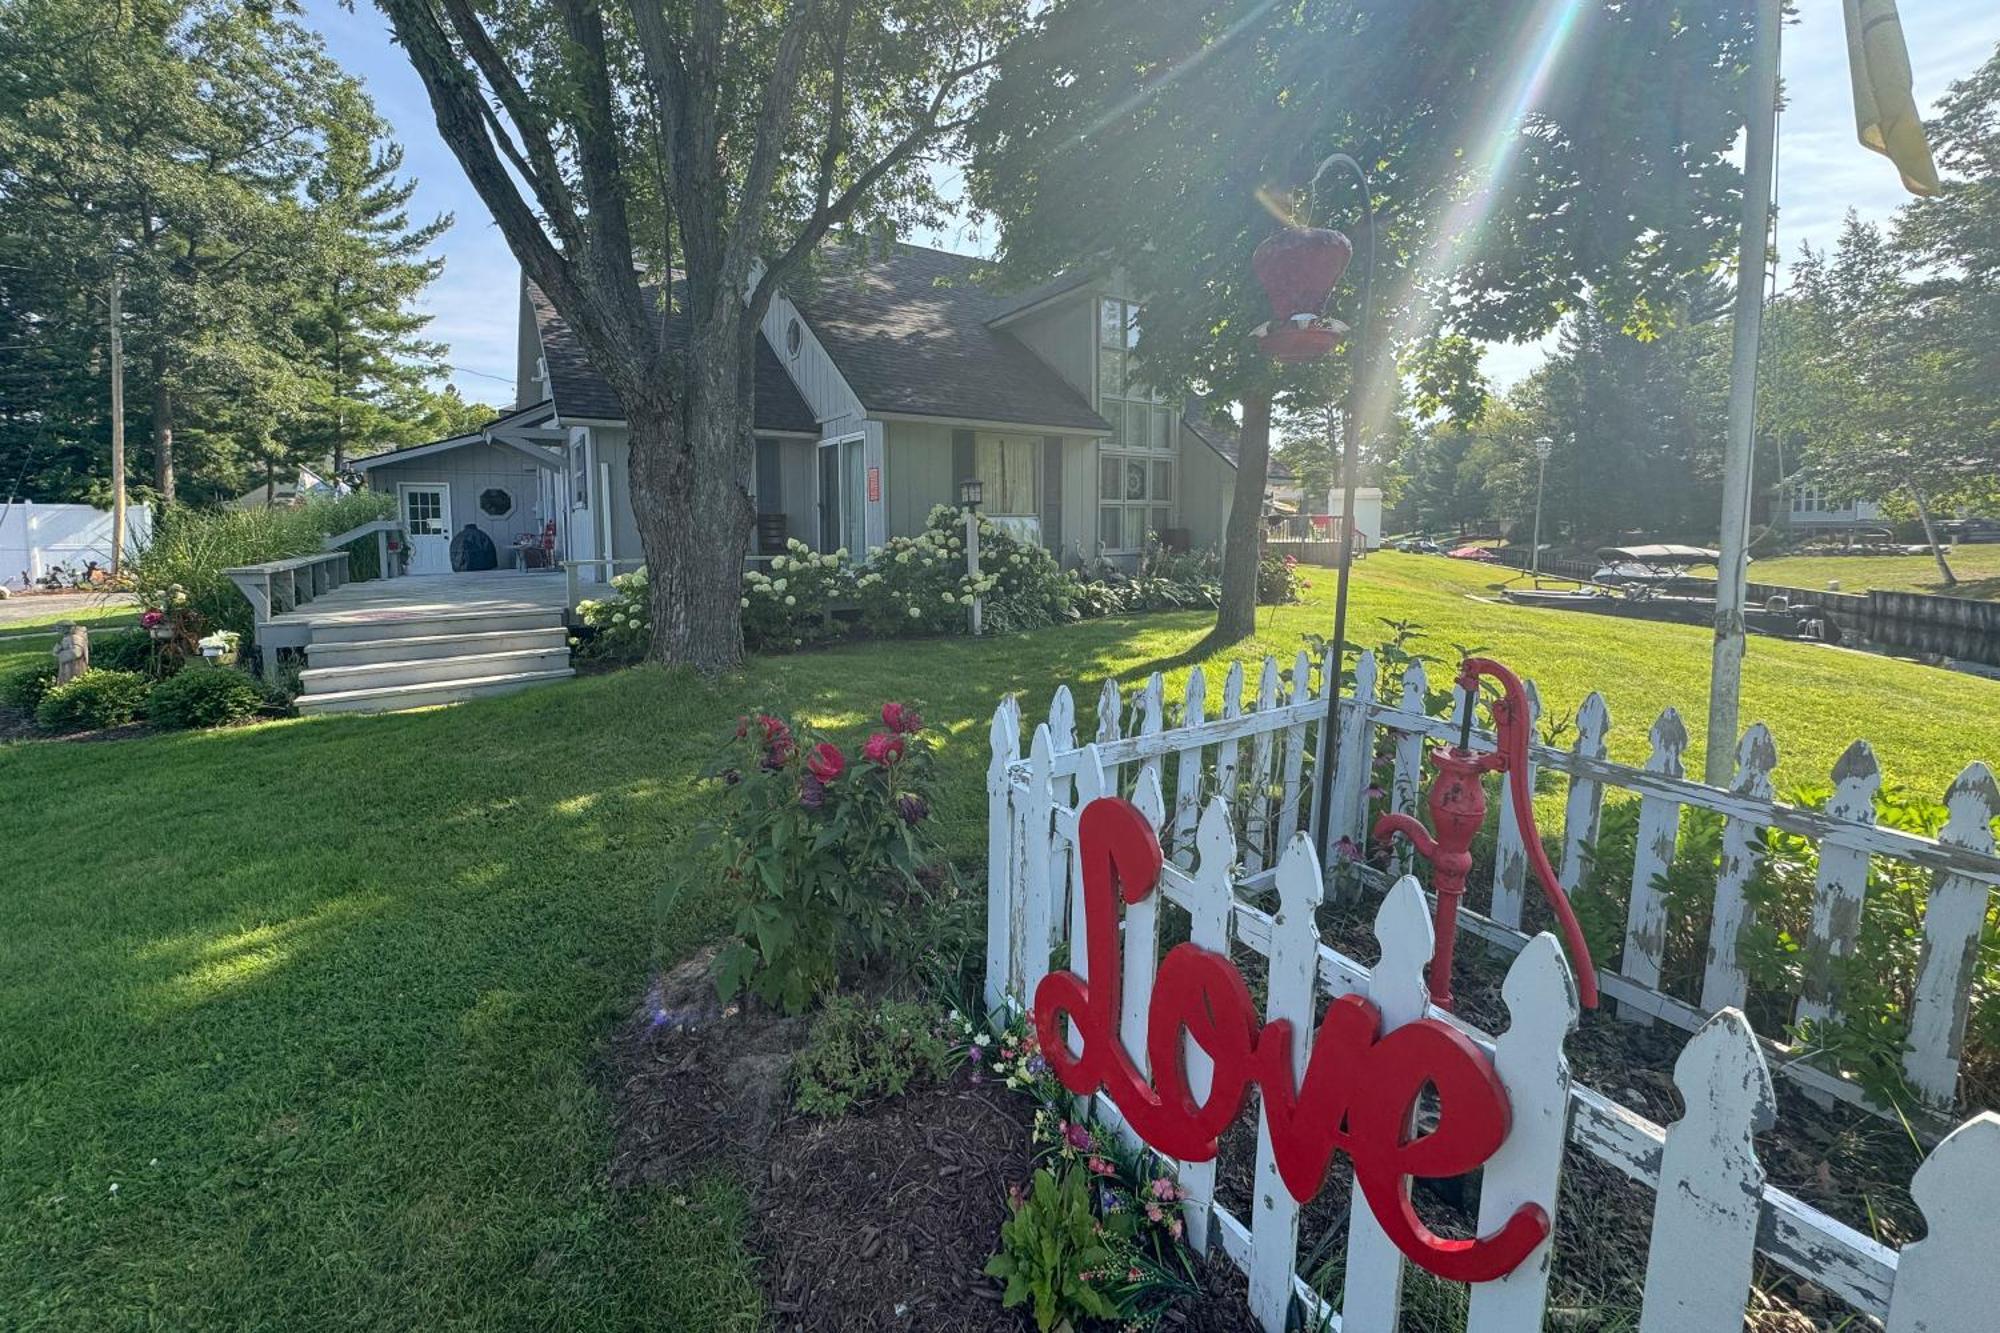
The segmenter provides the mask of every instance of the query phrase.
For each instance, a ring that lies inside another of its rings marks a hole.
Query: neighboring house
[[[305,499],[335,496],[343,493],[343,488],[336,482],[328,480],[309,468],[300,467],[294,477],[276,478],[226,502],[226,507],[245,510],[254,509],[291,507]]]
[[[1133,361],[1139,308],[1115,275],[1074,274],[1014,296],[1000,295],[977,282],[981,260],[911,245],[898,245],[860,265],[834,268],[777,295],[762,323],[757,349],[754,419],[757,452],[750,487],[758,510],[755,550],[768,555],[796,538],[818,549],[859,552],[920,530],[934,505],[955,503],[961,480],[981,480],[986,512],[1073,563],[1135,560],[1152,532],[1179,547],[1221,546],[1236,468],[1234,428],[1204,414],[1198,421],[1137,382]],[[447,568],[451,534],[476,524],[502,549],[553,522],[559,559],[634,564],[642,557],[627,476],[629,434],[617,396],[590,365],[572,331],[539,290],[524,282],[520,306],[517,410],[474,434],[376,456],[354,464],[374,488],[398,493],[413,542],[413,569]]]
[[[1835,530],[1858,527],[1881,527],[1886,522],[1879,504],[1867,500],[1840,501],[1828,497],[1807,482],[1787,482],[1778,490],[1772,513],[1773,525],[1799,531]]]

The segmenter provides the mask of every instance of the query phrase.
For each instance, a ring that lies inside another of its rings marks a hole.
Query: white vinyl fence
[[[1188,912],[1195,945],[1262,956],[1268,1017],[1294,1020],[1302,1066],[1318,995],[1365,994],[1391,1029],[1428,1015],[1456,1023],[1493,1054],[1514,1110],[1509,1140],[1483,1171],[1480,1231],[1533,1201],[1554,1215],[1565,1141],[1656,1192],[1640,1333],[1697,1333],[1741,1327],[1756,1252],[1900,1333],[1987,1333],[2000,1306],[2000,1266],[1990,1262],[1994,1217],[2000,1216],[2000,1116],[1980,1115],[1946,1136],[1916,1175],[1912,1191],[1929,1231],[1899,1253],[1765,1182],[1751,1138],[1776,1115],[1767,1050],[1740,1011],[1729,938],[1712,965],[1713,1014],[1600,964],[1600,986],[1627,1016],[1682,1024],[1694,1031],[1673,1072],[1688,1112],[1668,1128],[1570,1079],[1561,1044],[1578,1019],[1574,982],[1553,936],[1520,934],[1519,830],[1502,834],[1492,916],[1463,915],[1460,928],[1517,952],[1502,989],[1511,1025],[1498,1040],[1428,1005],[1423,971],[1434,937],[1419,883],[1404,877],[1384,894],[1374,921],[1382,959],[1372,971],[1323,943],[1313,916],[1330,883],[1305,828],[1311,783],[1305,758],[1317,745],[1324,700],[1306,689],[1310,665],[1301,653],[1288,678],[1268,659],[1246,706],[1241,666],[1231,670],[1217,708],[1196,670],[1173,728],[1157,674],[1127,707],[1113,683],[1103,687],[1096,742],[1077,745],[1074,700],[1063,687],[1022,755],[1020,709],[1009,699],[995,713],[990,737],[987,1002],[995,1009],[1028,1003],[1058,950],[1084,937],[1075,834],[1078,810],[1100,794],[1128,794],[1158,829],[1168,860],[1158,893],[1125,911],[1121,1032],[1129,1049],[1142,1052],[1163,898]],[[2000,876],[1992,851],[1993,778],[1976,764],[1952,788],[1953,819],[1937,842],[1874,827],[1859,796],[1873,770],[1862,746],[1841,763],[1845,794],[1823,815],[1770,800],[1771,742],[1760,727],[1746,737],[1738,783],[1724,792],[1682,778],[1672,714],[1654,726],[1655,759],[1640,771],[1602,759],[1608,715],[1593,695],[1572,752],[1536,749],[1536,762],[1571,776],[1561,863],[1568,884],[1592,840],[1605,787],[1638,791],[1655,851],[1677,825],[1662,809],[1702,805],[1732,820],[1723,858],[1747,862],[1750,834],[1767,825],[1798,831],[1821,843],[1822,948],[1833,953],[1853,942],[1839,904],[1862,892],[1868,856],[1895,856],[1934,870],[1919,1018],[1941,1000],[1953,1018],[1917,1025],[1912,1071],[1949,1090],[1986,894]],[[1295,1298],[1309,1317],[1362,1332],[1396,1327],[1405,1261],[1357,1203],[1337,1314],[1297,1274],[1298,1208],[1276,1179],[1268,1128],[1260,1120],[1254,1209],[1245,1220],[1216,1202],[1214,1162],[1180,1164],[1193,1243],[1222,1252],[1248,1275],[1254,1312],[1275,1333]],[[1421,671],[1406,676],[1399,706],[1375,701],[1373,657],[1362,657],[1354,697],[1344,700],[1333,834],[1359,840],[1379,727],[1394,733],[1393,808],[1415,807],[1422,739],[1456,730],[1425,712]],[[1542,1328],[1550,1259],[1546,1246],[1511,1276],[1472,1290],[1468,1333],[1521,1333]],[[1639,967],[1659,904],[1633,895]],[[1785,1064],[1823,1095],[1859,1096],[1838,1077]],[[1196,1047],[1187,1062],[1196,1095],[1206,1095],[1209,1065]],[[1084,971],[1083,949],[1070,947],[1068,967]],[[1116,1110],[1100,1095],[1098,1110],[1116,1125]],[[1737,878],[1725,865],[1719,899]]]
[[[18,588],[32,586],[54,567],[67,566],[80,572],[93,560],[108,569],[112,562],[112,514],[82,504],[38,504],[27,501],[0,504],[0,584]],[[151,530],[149,509],[141,504],[128,508],[126,546],[128,556],[147,541]]]

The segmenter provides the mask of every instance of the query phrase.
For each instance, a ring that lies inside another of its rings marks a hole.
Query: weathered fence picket
[[[1167,727],[1163,683],[1155,675],[1134,695],[1129,728],[1115,682],[1100,693],[1100,740],[1078,749],[1067,690],[1022,753],[1020,705],[1003,701],[990,729],[988,859],[988,1004],[1023,1005],[1067,939],[1069,966],[1083,973],[1076,814],[1095,793],[1126,789],[1174,852],[1159,893],[1124,908],[1120,1040],[1144,1070],[1148,1003],[1163,941],[1161,900],[1188,912],[1190,941],[1207,950],[1263,955],[1266,1017],[1294,1020],[1293,1068],[1304,1068],[1320,997],[1364,993],[1380,1008],[1384,1031],[1426,1016],[1452,1021],[1492,1054],[1510,1100],[1511,1132],[1481,1176],[1480,1234],[1524,1203],[1555,1210],[1565,1144],[1592,1154],[1657,1194],[1641,1331],[1739,1327],[1755,1254],[1806,1278],[1894,1333],[1968,1333],[1989,1328],[2000,1301],[2000,1268],[1985,1261],[2000,1197],[2000,1117],[1982,1116],[1943,1141],[1915,1180],[1927,1236],[1899,1254],[1765,1183],[1752,1138],[1773,1116],[1770,1049],[1734,1006],[1708,1010],[1660,991],[1671,920],[1660,880],[1675,861],[1682,810],[1701,807],[1724,820],[1703,993],[1705,1000],[1748,990],[1735,946],[1750,918],[1746,894],[1764,829],[1779,829],[1816,843],[1820,859],[1800,1017],[1838,1016],[1837,961],[1851,953],[1876,858],[1921,867],[1932,876],[1906,1066],[1909,1082],[1941,1109],[1953,1098],[1984,913],[2000,874],[1992,833],[2000,792],[1985,765],[1968,766],[1947,794],[1948,821],[1937,840],[1876,822],[1873,805],[1882,777],[1866,745],[1853,746],[1834,769],[1835,794],[1823,811],[1787,806],[1770,796],[1776,749],[1761,726],[1743,735],[1731,788],[1709,788],[1683,775],[1687,728],[1671,708],[1654,721],[1646,766],[1628,769],[1604,758],[1609,715],[1586,702],[1571,749],[1533,748],[1535,762],[1570,779],[1561,846],[1566,880],[1576,884],[1589,861],[1605,793],[1618,788],[1639,796],[1636,854],[1619,970],[1600,965],[1600,981],[1626,1017],[1667,1021],[1694,1032],[1673,1072],[1687,1113],[1667,1129],[1571,1079],[1560,1048],[1576,1020],[1574,986],[1557,942],[1466,911],[1460,929],[1517,954],[1501,988],[1511,1025],[1496,1040],[1428,1005],[1423,974],[1432,949],[1430,914],[1419,884],[1350,864],[1344,874],[1313,850],[1303,758],[1322,708],[1302,658],[1282,694],[1270,661],[1247,708],[1241,664],[1230,673],[1220,717],[1209,717],[1202,673],[1191,673],[1177,726]],[[1404,1260],[1364,1204],[1349,1217],[1339,1316],[1297,1276],[1300,1212],[1277,1176],[1267,1126],[1260,1126],[1252,1214],[1240,1220],[1217,1200],[1215,1163],[1167,1163],[1191,1193],[1185,1214],[1191,1243],[1244,1269],[1258,1319],[1274,1333],[1298,1312],[1353,1330],[1396,1327]],[[1375,698],[1375,661],[1363,656],[1353,698],[1343,700],[1330,825],[1361,851],[1380,728],[1397,760],[1389,802],[1417,807],[1422,771],[1403,761],[1414,742],[1457,740],[1456,720],[1427,715],[1419,673],[1406,673],[1394,704]],[[1529,1333],[1545,1316],[1550,1255],[1547,1245],[1507,1278],[1470,1291],[1467,1333]],[[1369,970],[1320,941],[1312,908],[1332,883],[1383,894],[1375,917],[1381,962]],[[1861,1099],[1836,1076],[1789,1058],[1776,1067],[1814,1091]],[[1205,1051],[1189,1038],[1184,1057],[1191,1091],[1205,1101],[1214,1072]],[[1254,868],[1251,847],[1278,853],[1275,871]]]
[[[1285,732],[1278,799],[1280,803],[1276,832],[1277,846],[1286,847],[1299,829],[1302,804],[1300,784],[1302,779],[1308,722],[1301,718]],[[1302,649],[1295,656],[1289,702],[1296,708],[1301,708],[1314,698],[1310,685],[1311,661],[1306,651]]]
[[[1954,1100],[1971,990],[1979,963],[1979,946],[1989,898],[1989,885],[1952,870],[1934,880],[1925,910],[1925,933],[1912,1008],[1910,1040],[1903,1067],[1910,1083],[1931,1103],[1948,1107]],[[1946,794],[1948,817],[1939,842],[1990,859],[1995,851],[1994,820],[2000,817],[2000,791],[1988,766],[1975,762],[1963,771]]]
[[[1388,810],[1398,813],[1415,813],[1422,783],[1425,748],[1424,737],[1400,732],[1396,740],[1393,772],[1388,792]],[[1402,706],[1406,711],[1421,712],[1425,710],[1429,686],[1423,663],[1414,661],[1405,671],[1401,683]],[[1415,863],[1413,846],[1405,839],[1398,839],[1392,855],[1392,874],[1398,876],[1411,873]]]
[[[1829,1020],[1837,1016],[1834,972],[1839,960],[1849,955],[1857,943],[1869,872],[1870,855],[1864,847],[1829,839],[1821,845],[1813,909],[1804,953],[1802,991],[1794,1014],[1801,1021]],[[1856,826],[1872,826],[1876,821],[1875,801],[1882,782],[1879,766],[1867,741],[1856,740],[1833,768],[1834,791],[1827,806],[1828,815]]]
[[[1639,1333],[1672,1333],[1739,1328],[1752,1281],[1764,1175],[1755,1153],[1754,1134],[1773,1124],[1776,1102],[1769,1071],[1750,1026],[1740,1011],[1725,1008],[1688,1042],[1675,1065],[1674,1079],[1687,1111],[1667,1132],[1654,1211],[1650,1253],[1672,1260],[1648,1264]]]
[[[1565,891],[1573,893],[1582,882],[1587,863],[1598,838],[1604,786],[1584,770],[1572,776],[1566,806],[1563,839],[1563,855],[1558,878]],[[1610,724],[1608,706],[1600,693],[1592,692],[1579,710],[1577,717],[1578,734],[1572,752],[1579,760],[1603,761]]]
[[[1529,864],[1525,844],[1526,833],[1521,827],[1510,802],[1501,802],[1495,856],[1495,872],[1491,890],[1490,916],[1497,922],[1516,931],[1521,927]],[[1537,734],[1542,707],[1539,693],[1533,681],[1526,681],[1526,687],[1529,734]],[[1528,779],[1530,790],[1534,790],[1537,768],[1531,757]],[[1456,706],[1463,707],[1462,699]]]
[[[1678,837],[1681,806],[1666,796],[1648,795],[1641,798],[1627,924],[1621,966],[1623,974],[1647,989],[1658,989],[1662,972],[1668,925],[1666,899],[1657,883],[1674,861]],[[1652,747],[1645,771],[1678,780],[1683,777],[1683,756],[1689,737],[1678,712],[1669,706],[1656,721],[1651,732]],[[1645,1024],[1653,1022],[1652,1012],[1622,1001],[1618,1005],[1619,1017]]]
[[[1738,957],[1740,935],[1752,918],[1746,890],[1756,868],[1755,854],[1763,828],[1755,819],[1732,815],[1724,826],[1717,887],[1714,898],[1700,1007],[1711,1013],[1744,1005],[1748,995],[1748,976]],[[1761,805],[1770,801],[1772,793],[1771,774],[1777,763],[1776,747],[1762,723],[1752,725],[1740,742],[1732,791]]]
[[[1195,858],[1194,837],[1200,810],[1200,790],[1202,778],[1204,746],[1198,742],[1175,750],[1175,792],[1170,850],[1175,863],[1183,869],[1191,868]],[[1191,670],[1183,695],[1183,730],[1188,737],[1199,737],[1206,721],[1205,704],[1205,676],[1198,665]]]

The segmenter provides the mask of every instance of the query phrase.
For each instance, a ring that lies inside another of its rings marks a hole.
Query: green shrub
[[[233,629],[248,637],[253,629],[250,603],[221,571],[230,568],[320,553],[327,538],[374,520],[396,517],[395,496],[363,492],[340,497],[317,499],[291,508],[198,510],[179,506],[163,507],[156,517],[152,537],[131,564],[135,588],[146,607],[167,606],[187,619],[186,631],[197,637],[214,629]],[[368,553],[353,571],[357,578],[373,573],[373,541],[358,544]]]
[[[856,1106],[903,1093],[914,1084],[938,1081],[948,1074],[954,1062],[954,1045],[941,1030],[940,1015],[922,1004],[887,1000],[871,1006],[845,996],[834,996],[814,1020],[806,1044],[794,1061],[795,1105],[803,1112],[824,1117],[840,1116]]]
[[[91,633],[90,658],[92,666],[110,670],[158,674],[164,671],[169,674],[179,666],[178,654],[169,661],[157,652],[152,636],[143,629],[126,629]]]
[[[978,521],[981,575],[976,581],[966,572],[965,511],[941,505],[932,509],[925,529],[914,537],[897,538],[870,552],[870,561],[854,579],[864,627],[880,637],[969,632],[969,610],[975,596],[985,599],[987,617],[997,631],[1026,630],[1074,618],[1075,581],[1061,570],[1053,555],[1042,546],[1022,541],[984,514]]]
[[[1301,591],[1311,585],[1299,572],[1299,564],[1295,557],[1289,554],[1280,555],[1267,551],[1261,555],[1259,564],[1257,600],[1260,605],[1279,605],[1296,603],[1301,600]]]
[[[924,891],[919,876],[932,852],[924,830],[933,802],[928,748],[916,711],[891,703],[882,709],[885,728],[851,755],[769,713],[738,720],[734,741],[706,776],[714,781],[712,814],[698,836],[698,845],[722,847],[724,888],[735,900],[734,936],[720,954],[716,986],[725,1001],[747,988],[766,1003],[800,1013],[848,972],[885,955],[899,915],[909,912]]]
[[[772,558],[768,572],[753,570],[745,573],[742,595],[742,621],[746,645],[752,649],[784,651],[839,637],[843,627],[832,616],[833,606],[854,601],[856,593],[854,572],[847,567],[848,553],[844,548],[829,554],[816,554],[804,543],[794,538],[787,543],[787,553]]]
[[[250,676],[232,668],[201,664],[187,668],[153,686],[146,703],[147,718],[156,726],[174,729],[210,728],[250,717],[259,711],[264,701],[264,692]]]
[[[581,657],[615,662],[637,662],[645,656],[650,644],[650,582],[648,572],[643,566],[640,570],[614,576],[609,582],[610,592],[604,597],[579,601],[577,616],[592,632],[572,642]]]
[[[0,704],[32,715],[44,696],[54,684],[57,672],[55,662],[51,661],[16,669],[0,677]]]
[[[1029,1305],[1040,1333],[1090,1320],[1116,1320],[1128,1312],[1118,1293],[1130,1266],[1133,1213],[1127,1208],[1100,1218],[1091,1203],[1093,1175],[1081,1163],[1068,1162],[1035,1171],[1031,1189],[1010,1202],[1010,1218],[1002,1225],[1000,1250],[987,1264],[985,1273],[1005,1280],[1003,1306]]]
[[[62,732],[103,729],[122,725],[133,720],[144,706],[152,683],[141,673],[92,668],[67,683],[49,687],[36,708],[36,724],[44,730]]]

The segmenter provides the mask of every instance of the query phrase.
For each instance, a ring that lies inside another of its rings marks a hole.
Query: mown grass
[[[768,706],[856,736],[890,696],[918,703],[941,738],[939,828],[951,853],[975,862],[982,842],[986,720],[1000,695],[1019,690],[1036,716],[1058,681],[1077,681],[1087,728],[1098,679],[1184,674],[1207,626],[1198,614],[1099,622],[1007,640],[865,645],[753,662],[740,678],[716,685],[644,668],[446,711],[380,718],[326,718],[108,744],[0,744],[0,809],[6,812],[0,920],[0,1321],[17,1328],[751,1329],[761,1318],[737,1190],[719,1179],[617,1196],[604,1183],[610,1138],[601,1064],[609,1031],[637,1002],[654,961],[680,957],[721,930],[726,912],[684,847],[702,800],[691,778],[738,712]],[[1356,586],[1356,638],[1373,641],[1386,617],[1422,620],[1431,647],[1476,643],[1540,679],[1553,710],[1570,710],[1593,685],[1611,699],[1614,755],[1637,759],[1656,709],[1675,702],[1699,733],[1707,639],[1699,630],[1525,610],[1474,599],[1494,573],[1429,557],[1376,556]],[[2000,758],[2000,685],[1877,658],[1762,640],[1752,643],[1745,715],[1772,722],[1789,779],[1820,777],[1852,736],[1870,736],[1892,777],[1935,794],[1969,758]],[[1291,651],[1328,621],[1332,576],[1316,574],[1308,605],[1263,613],[1256,650]],[[663,920],[654,901],[683,875],[692,882]]]
[[[1759,582],[1819,590],[1826,589],[1831,581],[1838,581],[1842,592],[1864,593],[1869,590],[1906,591],[1975,599],[2000,600],[2000,542],[1956,545],[1947,556],[1958,583],[1946,585],[1932,556],[1793,556],[1754,561],[1750,578]]]

